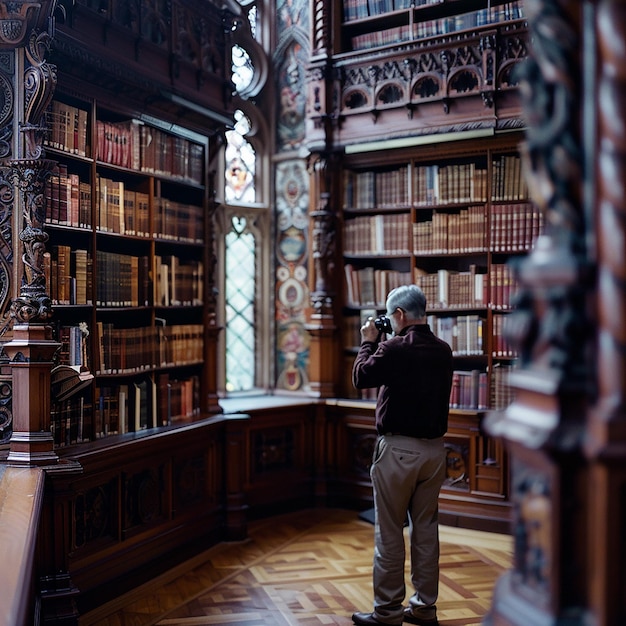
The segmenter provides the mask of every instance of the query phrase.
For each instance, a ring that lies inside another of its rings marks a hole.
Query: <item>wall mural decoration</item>
[[[304,0],[279,0],[276,5],[276,31],[279,36],[273,60],[277,78],[278,106],[276,111],[277,149],[281,158],[274,167],[277,235],[276,242],[276,329],[277,333],[276,374],[276,386],[281,389],[294,390],[302,389],[308,382],[308,372],[310,336],[305,327],[310,311],[310,297],[308,285],[309,227],[309,178],[304,160],[295,156],[303,144],[305,136],[305,107],[306,103],[305,72],[309,54],[308,29],[308,2]]]
[[[278,94],[276,100],[279,104],[277,112],[277,145],[279,151],[292,150],[302,145],[305,135],[306,91],[305,86],[305,71],[308,61],[310,47],[308,37],[309,24],[308,17],[308,3],[304,0],[278,0],[277,5],[277,32],[279,36],[274,57],[274,64],[276,69]]]
[[[293,160],[280,163],[276,166],[277,247],[276,252],[277,269],[276,274],[277,354],[277,387],[292,390],[300,389],[308,381],[307,372],[309,352],[309,336],[304,327],[309,303],[309,292],[307,284],[308,216],[307,212],[309,203],[308,178],[304,163],[300,160]]]
[[[279,67],[278,82],[279,95],[277,100],[279,104],[279,113],[277,122],[278,144],[280,149],[294,149],[302,145],[305,135],[305,119],[306,99],[304,83],[304,68],[306,64],[306,50],[298,42],[294,42],[285,49],[283,61]]]

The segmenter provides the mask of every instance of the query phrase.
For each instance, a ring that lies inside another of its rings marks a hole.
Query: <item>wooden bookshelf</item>
[[[521,162],[518,150],[519,135],[476,142],[454,142],[440,148],[440,155],[433,159],[432,148],[392,151],[382,160],[373,154],[346,157],[342,174],[343,250],[344,317],[341,329],[345,368],[349,373],[360,339],[359,329],[365,316],[384,313],[387,291],[400,284],[416,283],[424,290],[428,304],[428,322],[434,333],[450,344],[455,360],[453,386],[450,399],[451,428],[446,439],[451,468],[456,466],[460,479],[450,475],[443,491],[474,498],[507,499],[507,463],[500,443],[489,440],[481,431],[482,416],[489,410],[504,408],[512,399],[506,383],[517,354],[506,343],[503,329],[516,287],[510,263],[512,257],[529,252],[542,226],[542,213],[528,200],[528,190],[521,175]],[[377,390],[355,390],[347,374],[340,395],[346,398],[374,400]],[[490,450],[484,460],[476,458],[482,449]]]
[[[49,130],[45,148],[59,163],[46,186],[47,218],[50,229],[50,245],[46,257],[48,289],[56,311],[55,336],[63,344],[58,356],[59,364],[79,366],[95,374],[93,385],[75,398],[54,404],[52,421],[55,444],[61,447],[196,419],[207,411],[201,406],[205,336],[203,323],[205,285],[205,215],[207,199],[204,177],[207,138],[185,131],[177,135],[106,109],[93,100],[83,101],[61,94],[51,103],[47,117]]]
[[[524,19],[523,1],[501,2],[489,2],[478,0],[473,0],[462,2],[458,0],[348,0],[343,3],[342,22],[342,51],[363,51],[417,41],[444,37],[453,34],[480,29],[492,28],[496,24]]]

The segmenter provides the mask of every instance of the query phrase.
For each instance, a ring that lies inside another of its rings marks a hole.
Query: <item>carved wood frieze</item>
[[[47,290],[43,264],[48,236],[44,229],[46,208],[45,203],[45,185],[55,163],[46,159],[35,160],[10,162],[8,175],[4,176],[17,187],[21,197],[23,209],[22,215],[24,226],[19,235],[23,245],[22,258],[24,269],[19,296],[11,303],[11,316],[19,323],[39,323],[48,321],[52,316],[51,300]]]
[[[33,32],[45,32],[51,28],[50,18],[56,7],[56,0],[13,0],[9,2],[0,2],[0,48],[22,48]]]
[[[313,269],[313,290],[311,294],[311,302],[316,314],[328,314],[332,312],[335,289],[334,282],[336,247],[336,212],[332,206],[330,190],[330,170],[334,166],[326,155],[314,154],[309,159],[309,171],[312,176],[314,186],[319,192],[316,197],[316,206],[311,210],[310,215],[312,221],[311,230]]]
[[[518,295],[517,310],[510,318],[507,328],[508,339],[518,346],[522,366],[529,369],[550,370],[556,378],[558,385],[580,390],[587,382],[585,362],[589,328],[585,313],[585,299],[589,284],[589,261],[585,238],[585,221],[582,198],[583,163],[579,119],[580,91],[572,77],[580,73],[579,45],[575,27],[556,0],[533,4],[529,22],[533,43],[533,53],[520,72],[520,88],[524,113],[529,125],[521,152],[532,198],[545,214],[544,233],[538,238],[534,251],[519,265],[518,272],[522,287]]]
[[[46,321],[52,316],[50,299],[47,293],[43,265],[45,246],[48,237],[44,230],[45,214],[45,184],[54,163],[44,158],[43,141],[46,133],[45,112],[53,96],[56,85],[56,67],[47,62],[45,56],[49,50],[52,30],[37,31],[37,25],[50,26],[46,15],[45,21],[39,11],[41,7],[26,9],[27,3],[1,3],[0,8],[0,29],[5,28],[7,22],[18,21],[21,28],[29,28],[28,35],[24,34],[19,39],[24,51],[24,68],[22,77],[15,77],[15,82],[23,86],[23,110],[19,112],[20,120],[19,129],[22,141],[17,154],[13,154],[8,141],[2,151],[4,157],[0,166],[0,211],[2,215],[2,259],[0,263],[0,309],[3,313],[0,328],[0,334],[4,334],[10,321],[6,314],[10,296],[12,253],[11,220],[17,221],[22,248],[23,272],[19,295],[10,305],[10,316],[21,323]],[[7,74],[2,120],[5,128],[12,123],[14,113],[12,109],[18,99],[11,96],[14,82]],[[47,3],[46,7],[53,12],[55,3]],[[11,134],[5,130],[1,135],[8,138]]]
[[[437,103],[444,115],[449,112],[452,101],[476,97],[482,99],[486,119],[497,116],[498,112],[494,111],[496,94],[517,89],[517,79],[514,68],[527,57],[526,27],[523,23],[492,28],[487,32],[468,33],[436,41],[417,42],[378,52],[365,52],[336,60],[333,76],[314,62],[310,65],[308,77],[310,98],[313,103],[310,118],[314,128],[321,128],[326,118],[337,119],[340,126],[347,118],[366,114],[375,121],[385,111],[404,109],[409,120],[415,116],[421,105]],[[320,97],[335,82],[338,98],[328,103]],[[503,120],[503,126],[510,124],[510,120]],[[438,122],[433,121],[432,132]],[[488,123],[494,126],[494,120],[490,119]],[[451,120],[450,125],[459,123]]]

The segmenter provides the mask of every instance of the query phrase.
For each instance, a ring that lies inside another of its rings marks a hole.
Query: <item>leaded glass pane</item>
[[[254,307],[255,299],[255,266],[256,244],[254,235],[246,229],[246,219],[241,217],[233,217],[233,229],[226,235],[226,286],[225,290],[226,320],[226,389],[230,392],[251,390],[255,385],[255,329],[254,325],[255,313]]]

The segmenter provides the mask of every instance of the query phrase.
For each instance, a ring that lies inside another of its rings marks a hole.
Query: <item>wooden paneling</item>
[[[67,572],[80,593],[78,607],[80,611],[157,574],[159,570],[188,555],[189,551],[227,539],[240,539],[245,533],[245,523],[240,516],[242,483],[238,474],[225,477],[231,467],[244,465],[243,449],[236,443],[245,420],[240,415],[229,418],[217,417],[163,432],[154,431],[117,439],[116,443],[96,442],[74,451],[63,460],[74,470],[53,469],[49,474],[48,507],[44,535],[54,536],[54,543],[46,545],[43,575]],[[231,454],[225,460],[225,450]]]
[[[273,516],[280,512],[328,506],[359,511],[372,507],[372,494],[369,470],[375,438],[373,403],[305,400],[282,406],[263,406],[243,414],[216,416],[197,423],[160,432],[134,434],[85,445],[64,458],[59,468],[51,473],[43,535],[50,538],[45,545],[46,562],[43,574],[57,573],[51,581],[66,581],[58,572],[70,577],[64,603],[72,605],[71,597],[78,593],[77,612],[90,610],[124,590],[144,582],[203,547],[246,536],[248,520]],[[456,487],[452,476],[441,497],[441,521],[449,525],[508,532],[509,505],[500,488],[506,478],[503,466],[490,465],[485,468],[495,475],[486,477],[476,455],[481,449],[479,415],[460,412],[450,421],[449,450],[465,449],[464,468],[470,474]],[[459,468],[450,462],[451,473]]]

